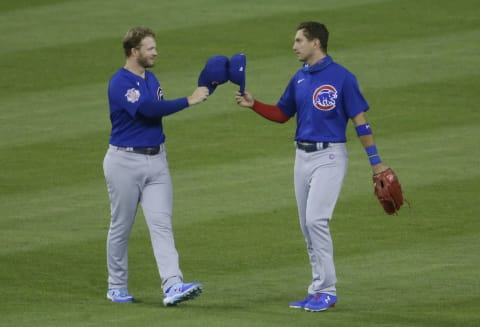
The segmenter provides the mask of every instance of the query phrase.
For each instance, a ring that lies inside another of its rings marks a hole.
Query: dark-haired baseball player
[[[203,102],[209,94],[207,87],[197,87],[190,96],[171,100],[166,100],[159,82],[153,73],[146,69],[154,66],[157,52],[154,32],[148,28],[132,28],[126,34],[123,40],[123,46],[126,57],[125,66],[119,70],[111,77],[108,88],[108,95],[112,128],[109,147],[104,159],[103,165],[111,206],[111,221],[107,239],[108,288],[107,298],[114,302],[127,303],[135,300],[128,290],[128,241],[139,203],[141,205],[149,230],[153,249],[164,292],[163,304],[167,306],[197,297],[202,292],[202,285],[198,283],[184,283],[172,230],[172,185],[164,142],[165,137],[162,125],[162,118],[193,105]]]
[[[348,120],[352,120],[362,144],[368,156],[374,173],[378,173],[388,168],[380,159],[374,141],[371,128],[366,119],[365,114],[369,107],[360,90],[355,77],[350,71],[333,61],[332,57],[327,54],[328,31],[324,24],[316,22],[304,22],[299,25],[296,32],[293,49],[300,61],[304,63],[302,68],[294,74],[280,99],[276,105],[264,104],[254,98],[248,91],[242,96],[239,91],[236,96],[236,101],[240,106],[252,108],[257,113],[274,122],[283,123],[296,115],[297,127],[295,136],[296,154],[294,169],[294,184],[300,224],[306,243],[312,271],[312,279],[304,299],[290,303],[290,307],[304,309],[308,311],[323,311],[334,306],[337,301],[336,278],[333,255],[333,246],[329,225],[347,170],[348,160],[346,145],[346,129]]]

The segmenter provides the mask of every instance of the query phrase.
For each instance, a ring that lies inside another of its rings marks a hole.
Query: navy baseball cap
[[[211,95],[215,90],[218,85],[226,83],[228,80],[228,70],[229,60],[226,56],[218,55],[209,58],[206,63],[204,68],[201,72],[198,79],[198,86],[206,86],[209,90]]]
[[[229,79],[232,83],[236,84],[241,87],[239,90],[243,96],[245,90],[246,76],[246,54],[235,54],[230,58],[229,73]]]

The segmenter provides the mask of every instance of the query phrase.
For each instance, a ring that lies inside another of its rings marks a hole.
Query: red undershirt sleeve
[[[275,105],[271,105],[263,103],[255,99],[252,109],[257,113],[265,118],[278,123],[283,123],[289,120],[290,117],[289,117],[283,113],[283,112],[279,107]]]

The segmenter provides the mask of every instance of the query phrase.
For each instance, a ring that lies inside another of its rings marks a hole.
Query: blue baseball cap
[[[239,90],[243,96],[245,90],[246,76],[246,54],[235,54],[230,58],[229,69],[229,79],[231,82],[240,86]]]
[[[213,93],[218,85],[226,83],[228,80],[228,71],[229,59],[225,56],[219,55],[217,56],[213,56],[208,59],[203,70],[201,72],[198,79],[198,86],[204,86],[208,88],[211,95]]]

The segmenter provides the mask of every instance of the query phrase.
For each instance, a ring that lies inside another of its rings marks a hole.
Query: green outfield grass
[[[259,326],[379,326],[475,327],[480,325],[480,208],[478,204],[480,187],[480,55],[480,4],[475,0],[391,0],[298,1],[284,0],[247,0],[129,1],[17,0],[0,2],[0,298],[0,326]],[[332,223],[338,283],[339,305],[330,311],[315,314],[289,309],[288,302],[304,297],[311,273],[298,223],[292,185],[294,120],[282,125],[272,123],[234,104],[235,85],[221,85],[205,103],[164,119],[168,152],[175,193],[174,212],[175,237],[186,281],[203,281],[205,293],[197,300],[171,308],[163,308],[161,290],[145,222],[140,210],[130,241],[130,290],[139,302],[128,306],[106,301],[105,241],[109,223],[109,204],[102,169],[110,129],[106,93],[108,79],[124,62],[120,41],[128,27],[145,24],[157,31],[159,56],[155,69],[168,99],[188,95],[195,89],[198,75],[209,55],[247,54],[247,87],[258,99],[275,104],[299,64],[291,49],[296,25],[303,20],[322,20],[330,29],[329,54],[355,73],[372,109],[368,114],[382,159],[396,170],[412,208],[404,207],[396,218],[385,215],[373,194],[369,164],[353,130],[349,128],[350,167]]]

